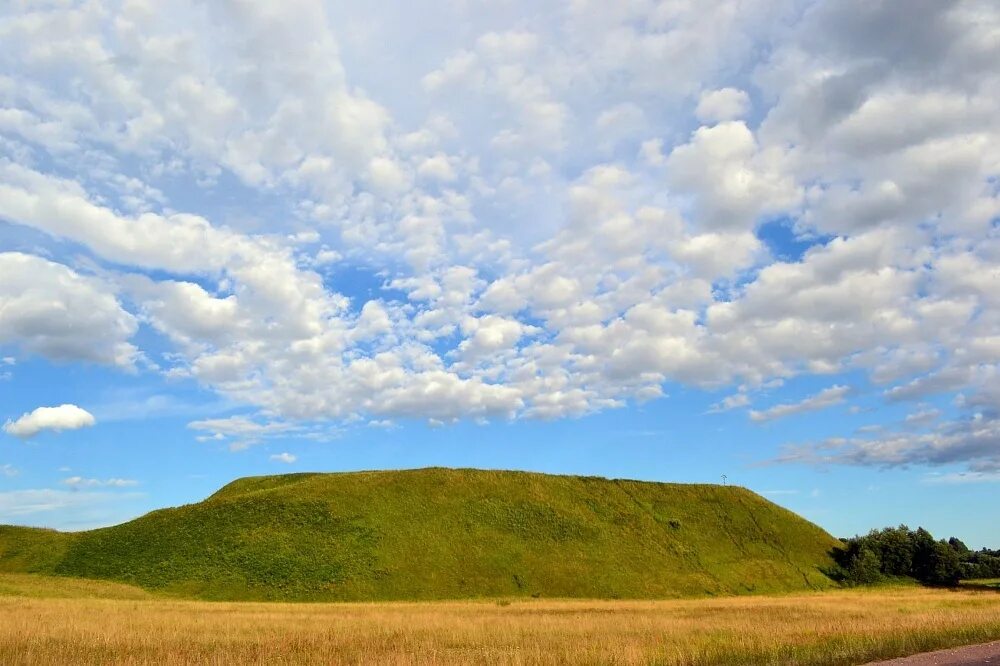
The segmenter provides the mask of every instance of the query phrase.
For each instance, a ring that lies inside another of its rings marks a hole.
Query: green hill
[[[370,600],[513,596],[643,598],[793,591],[833,585],[822,572],[832,565],[828,553],[838,542],[815,525],[745,489],[710,485],[669,484],[517,472],[430,468],[417,470],[252,477],[234,481],[200,503],[156,511],[121,525],[78,533],[0,526],[0,571],[50,574],[112,580],[179,595],[213,599]]]

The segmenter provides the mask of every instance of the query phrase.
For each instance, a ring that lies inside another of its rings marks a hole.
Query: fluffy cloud
[[[445,10],[394,8],[398,21],[370,21],[370,7],[297,0],[287,6],[107,3],[2,10],[0,23],[0,218],[40,240],[37,252],[0,254],[0,343],[56,359],[99,361],[194,381],[259,414],[192,422],[198,437],[240,448],[273,436],[326,437],[342,422],[566,417],[658,397],[669,382],[728,390],[714,411],[748,406],[767,383],[800,375],[866,374],[890,402],[951,393],[965,421],[997,411],[998,311],[1000,131],[999,10],[988,2],[874,4],[861,1],[727,0],[661,3],[571,3],[532,13],[456,6]],[[894,445],[849,441],[824,459],[854,464],[933,459],[927,452],[945,446],[970,463],[978,456],[933,418],[911,419]],[[831,389],[752,413],[761,421],[849,400],[845,379],[830,378]],[[140,326],[169,348],[136,349]],[[377,276],[373,288],[357,288],[354,273]]]
[[[297,459],[296,455],[286,452],[282,452],[282,453],[270,455],[269,458],[272,461],[288,464],[294,463]]]
[[[3,429],[7,434],[22,438],[30,438],[46,430],[58,432],[94,426],[96,421],[92,414],[73,404],[64,404],[56,407],[40,407],[29,413],[24,414],[16,420],[8,420],[5,424]]]
[[[741,118],[748,112],[750,105],[749,97],[745,91],[732,88],[725,88],[716,90],[706,91],[701,93],[695,112],[696,117],[703,122],[714,122],[734,120]]]
[[[760,215],[780,213],[793,210],[801,195],[801,189],[790,172],[787,153],[780,147],[762,147],[746,124],[741,121],[727,121],[711,127],[702,127],[695,131],[689,143],[678,146],[671,153],[666,163],[671,185],[682,193],[689,193],[694,199],[699,222],[707,229],[737,229],[752,228]]]
[[[84,360],[130,367],[134,362],[138,350],[128,341],[138,328],[135,318],[122,307],[115,295],[113,287],[105,281],[82,275],[63,265],[33,255],[4,251],[0,258],[0,344],[16,344],[24,350],[58,360]]]

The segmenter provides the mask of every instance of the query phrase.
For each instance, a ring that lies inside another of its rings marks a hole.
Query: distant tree
[[[964,556],[960,555],[961,563],[961,577],[965,579],[994,578],[1000,577],[1000,558],[995,555],[996,551],[991,551],[987,549],[983,549],[979,551],[971,552]]]
[[[964,542],[954,536],[948,539],[948,545],[962,558],[969,556],[971,552]]]
[[[974,553],[957,537],[938,541],[925,529],[910,530],[906,525],[870,531],[867,535],[842,540],[843,546],[835,552],[841,578],[849,584],[870,584],[886,577],[909,577],[929,585],[953,585],[964,579],[1000,577],[1000,551],[983,550]]]

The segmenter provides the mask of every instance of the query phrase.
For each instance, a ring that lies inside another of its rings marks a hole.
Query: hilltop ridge
[[[839,543],[819,527],[741,487],[660,483],[524,472],[437,468],[417,470],[294,474],[241,478],[224,486],[202,502],[152,512],[122,525],[75,533],[7,526],[0,528],[0,571],[30,572],[112,580],[177,595],[210,599],[339,600],[431,599],[506,596],[648,598],[795,591],[832,586],[823,572],[832,566],[829,551]]]

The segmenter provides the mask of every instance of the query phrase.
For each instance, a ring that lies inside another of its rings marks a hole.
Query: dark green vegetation
[[[899,578],[912,578],[924,584],[954,586],[962,579],[983,579],[1000,577],[1000,552],[985,550],[973,552],[958,538],[937,540],[925,529],[919,528],[915,531],[902,524],[898,527],[871,531],[868,535],[849,538],[835,554],[841,568],[839,577],[849,584],[871,584]]]
[[[963,579],[977,579],[1000,578],[1000,549],[992,550],[984,548],[979,551],[970,551],[959,539],[949,539],[949,544],[957,543],[956,547],[959,551],[961,562],[961,575]]]
[[[253,477],[232,482],[201,503],[156,511],[118,526],[77,533],[0,526],[0,571],[40,573],[113,580],[180,595],[212,599],[373,600],[508,596],[646,598],[776,592],[825,588],[834,584],[823,572],[834,566],[829,553],[839,542],[813,524],[743,488],[655,483],[527,473],[432,468],[423,470]]]

